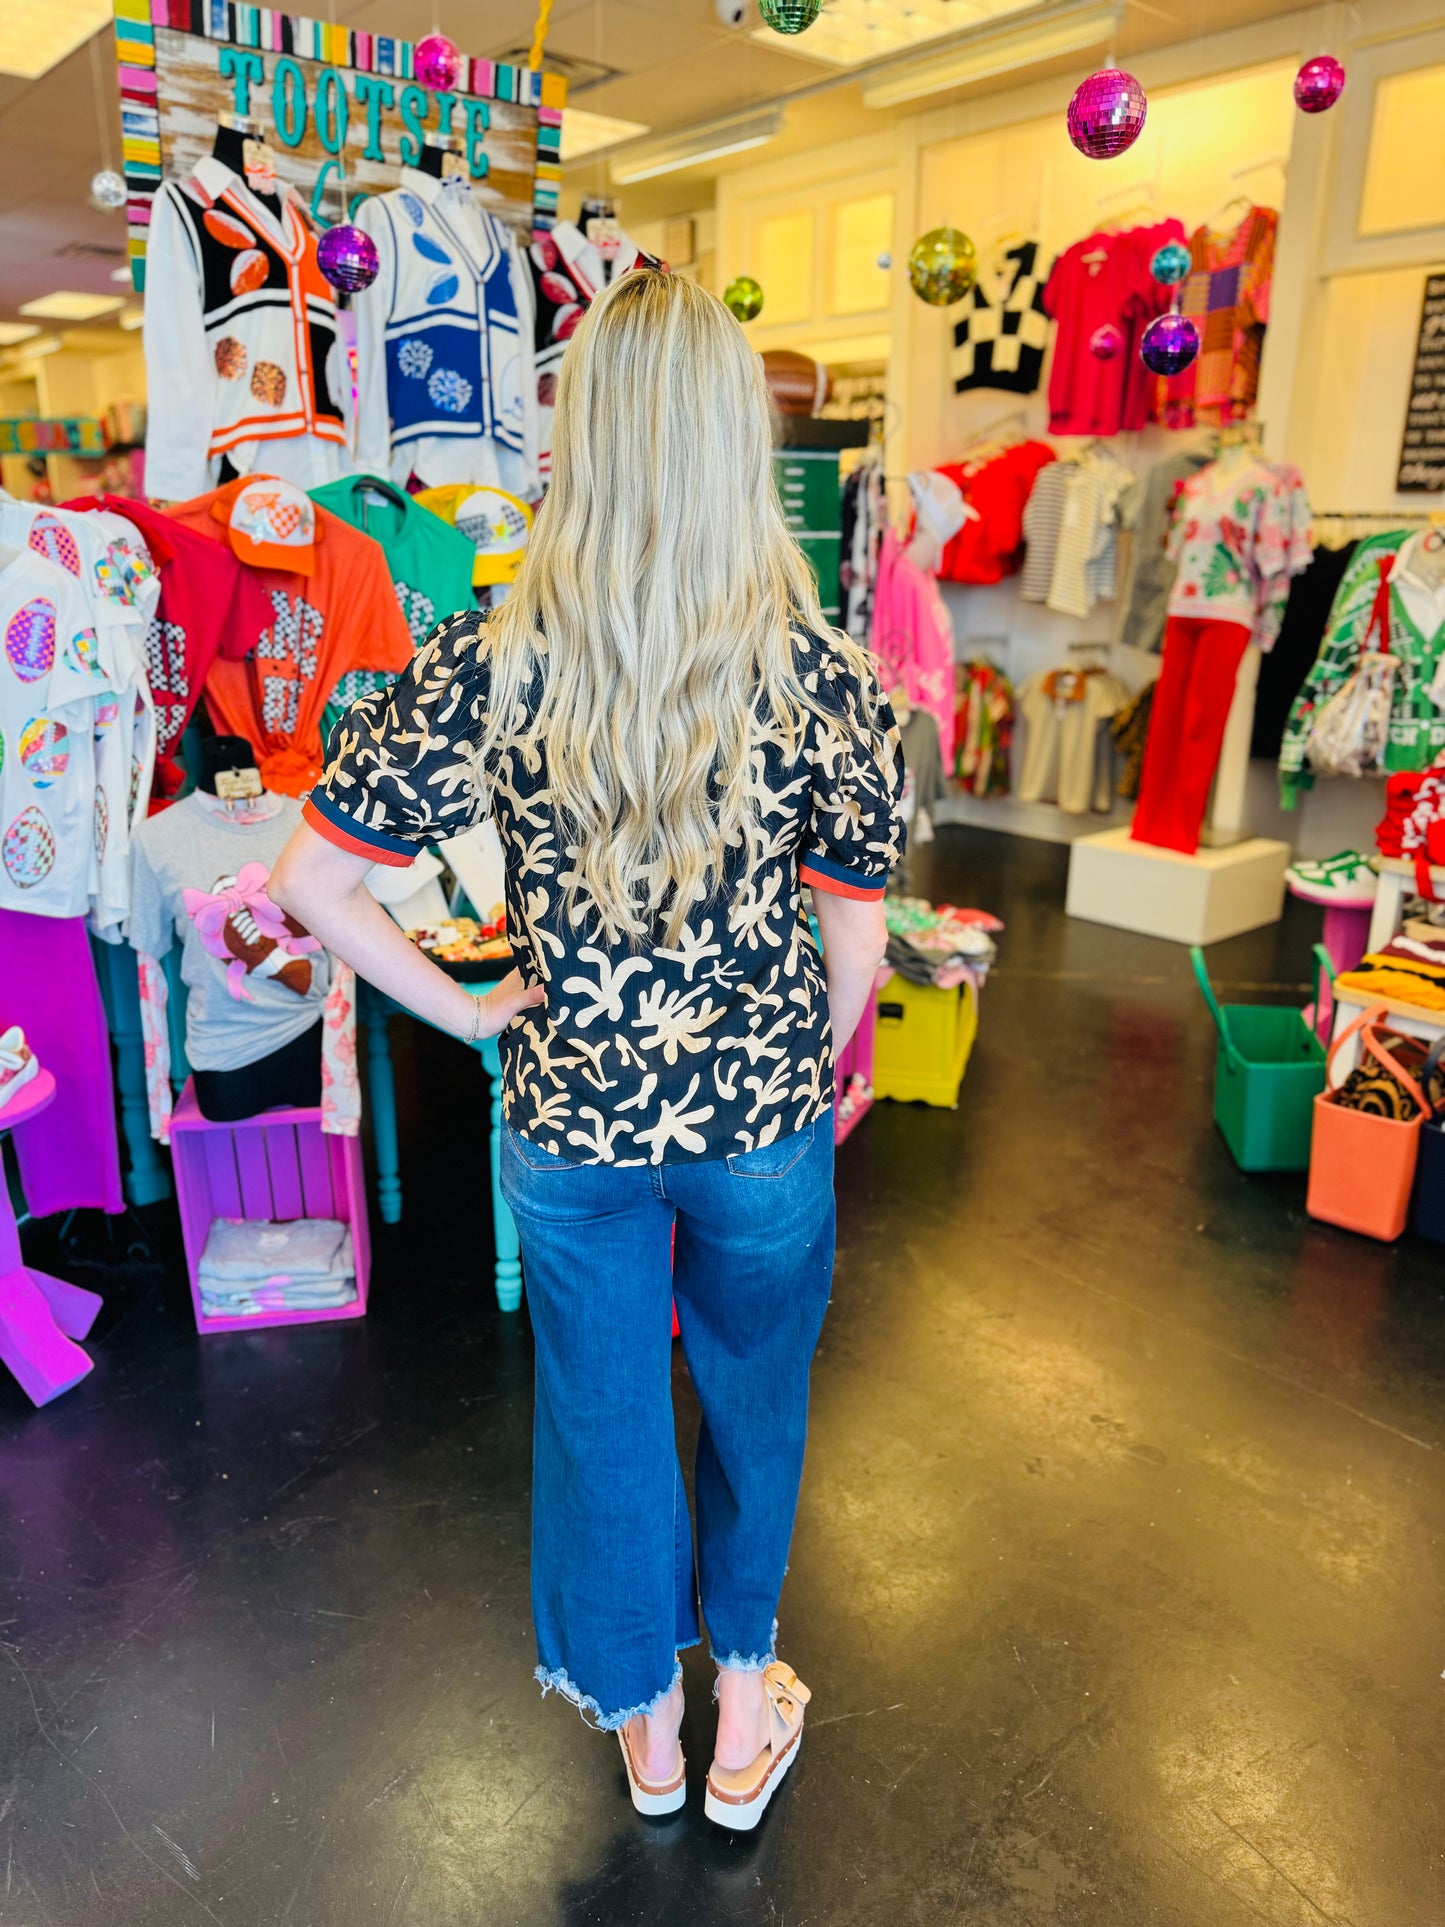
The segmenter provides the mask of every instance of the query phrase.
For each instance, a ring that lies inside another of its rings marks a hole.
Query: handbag
[[[1388,612],[1393,555],[1378,559],[1379,581],[1356,667],[1315,716],[1304,746],[1304,755],[1312,770],[1319,776],[1359,776],[1378,769],[1387,743],[1398,661],[1389,648]],[[1369,649],[1370,634],[1378,629],[1379,649]]]
[[[1365,1012],[1343,1030],[1330,1047],[1326,1065],[1326,1090],[1315,1098],[1306,1211],[1315,1218],[1389,1243],[1399,1236],[1407,1223],[1418,1162],[1421,1127],[1430,1107],[1421,1086],[1400,1058],[1401,1035],[1386,1026],[1387,1008],[1381,1004]],[[1395,1098],[1368,1081],[1354,1089],[1373,1093],[1363,1101],[1343,1102],[1350,1079],[1331,1089],[1328,1079],[1341,1048],[1356,1033],[1362,1042],[1362,1069],[1385,1072],[1409,1099],[1409,1116],[1397,1117]]]

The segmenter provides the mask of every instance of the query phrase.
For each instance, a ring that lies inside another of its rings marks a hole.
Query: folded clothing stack
[[[1336,977],[1336,989],[1373,999],[1392,998],[1434,1012],[1445,1010],[1445,931],[1415,920],[1380,950],[1365,954],[1357,967]]]
[[[1001,920],[984,911],[932,905],[920,897],[885,897],[884,907],[888,933],[887,964],[910,982],[950,989],[967,980],[979,989],[998,953],[994,936],[1005,928]]]
[[[208,1316],[238,1317],[283,1311],[331,1309],[350,1304],[356,1299],[355,1265],[350,1227],[338,1220],[305,1218],[286,1222],[222,1219],[212,1221],[198,1271],[203,1313]]]

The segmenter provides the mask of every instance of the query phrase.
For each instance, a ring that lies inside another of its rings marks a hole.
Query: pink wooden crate
[[[235,1124],[214,1123],[201,1116],[189,1079],[176,1105],[171,1125],[173,1168],[196,1324],[202,1334],[355,1318],[365,1313],[369,1275],[369,1232],[360,1139],[322,1133],[319,1107],[278,1108]],[[357,1295],[353,1304],[336,1308],[285,1310],[250,1316],[212,1317],[203,1314],[198,1270],[211,1224],[217,1218],[284,1221],[302,1217],[333,1217],[351,1226]]]

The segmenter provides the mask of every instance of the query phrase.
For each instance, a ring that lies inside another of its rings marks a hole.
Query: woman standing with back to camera
[[[588,311],[562,362],[551,485],[512,596],[490,618],[464,613],[439,627],[392,690],[354,703],[332,738],[329,766],[271,880],[271,895],[331,949],[416,1013],[468,1040],[500,1032],[506,1120],[501,1182],[518,1224],[536,1353],[532,1589],[541,1682],[620,1737],[634,1805],[655,1814],[683,1805],[681,1650],[700,1640],[698,1591],[718,1675],[719,1720],[705,1811],[730,1829],[753,1827],[798,1750],[807,1690],[775,1653],[777,1617],[803,1459],[810,1364],[829,1294],[834,1250],[833,1055],[854,1032],[886,944],[880,898],[901,844],[897,734],[866,654],[824,623],[808,567],[786,529],[771,479],[769,403],[760,366],[723,304],[682,278],[644,269],[615,282]],[[372,863],[408,864],[419,846],[458,833],[491,811],[507,855],[507,920],[518,969],[478,1000],[417,951],[362,885]],[[669,1297],[703,1414],[696,1461],[696,1558],[672,1420]],[[821,963],[800,911],[800,885],[811,885],[823,942]]]

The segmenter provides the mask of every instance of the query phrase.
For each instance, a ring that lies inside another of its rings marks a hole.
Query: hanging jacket
[[[953,767],[955,722],[952,625],[935,576],[924,571],[909,556],[886,526],[881,537],[872,619],[871,645],[882,666],[880,678],[886,695],[902,687],[913,705],[927,710],[937,719],[943,767]]]
[[[1406,531],[1391,531],[1363,540],[1357,547],[1334,598],[1319,655],[1291,709],[1279,755],[1282,805],[1293,809],[1301,791],[1313,787],[1314,776],[1305,759],[1305,746],[1319,712],[1357,669],[1364,648],[1386,648],[1397,660],[1383,770],[1424,770],[1445,752],[1445,708],[1439,672],[1445,655],[1445,621],[1428,632],[1414,619],[1401,592],[1402,552],[1413,538]],[[1382,585],[1381,560],[1387,563]]]
[[[474,200],[464,182],[445,183],[417,169],[402,167],[398,190],[363,201],[355,221],[376,243],[381,266],[373,285],[356,297],[358,376],[356,466],[404,485],[413,471],[430,487],[452,482],[491,483],[528,498],[537,494],[537,421],[530,290],[513,231]]]
[[[315,231],[293,190],[283,190],[279,220],[235,172],[213,157],[204,157],[184,182],[166,181],[155,195],[147,245],[144,337],[148,394],[146,490],[154,500],[188,499],[218,484],[223,455],[240,474],[262,468],[307,489],[335,478],[345,467],[349,381],[337,336],[334,294],[319,272]]]

